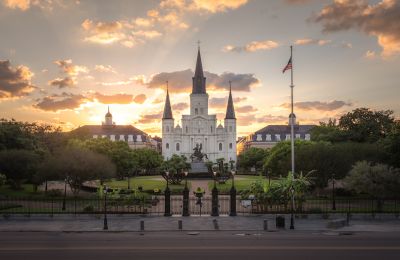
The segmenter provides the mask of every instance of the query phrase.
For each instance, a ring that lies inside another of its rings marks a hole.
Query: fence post
[[[348,208],[346,218],[346,223],[348,227],[350,220],[350,199],[348,199]]]
[[[54,199],[55,198],[51,197],[51,217],[53,217],[54,212],[53,207],[54,209]]]
[[[187,180],[185,183],[185,186],[183,190],[183,201],[182,212],[182,216],[188,216],[190,215],[189,210],[189,190],[187,186]]]
[[[165,199],[165,205],[164,212],[164,216],[172,216],[171,211],[171,194],[168,184],[167,186],[164,193]]]
[[[214,183],[214,188],[212,190],[212,211],[211,216],[219,216],[218,199],[218,190],[216,186],[215,185]]]
[[[76,209],[76,204],[77,200],[76,202],[76,196],[74,196],[74,214],[76,215],[77,214]]]

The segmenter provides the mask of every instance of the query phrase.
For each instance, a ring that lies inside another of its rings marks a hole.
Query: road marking
[[[99,247],[93,246],[86,247],[66,246],[61,247],[14,247],[0,248],[0,251],[58,251],[73,250],[77,251],[94,250],[137,250],[141,251],[154,250],[170,251],[181,250],[228,250],[232,251],[255,250],[263,251],[264,250],[301,250],[305,251],[312,250],[322,250],[326,251],[333,250],[333,251],[338,250],[352,251],[356,250],[375,251],[383,251],[387,250],[394,251],[400,251],[400,246],[348,246],[344,247],[336,246],[267,246],[186,246],[152,246],[148,247],[128,246],[103,246]]]

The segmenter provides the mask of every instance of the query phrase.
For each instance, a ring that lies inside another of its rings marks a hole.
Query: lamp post
[[[186,171],[184,172],[185,180],[185,186],[183,192],[183,205],[182,216],[189,216],[189,190],[187,184],[187,180],[188,172]]]
[[[214,178],[214,186],[212,190],[212,211],[211,216],[219,216],[218,203],[218,190],[216,186],[216,178],[217,172],[213,172]]]
[[[104,185],[103,191],[104,193],[104,219],[103,230],[108,230],[107,213],[107,192],[108,190],[107,186]]]
[[[67,178],[65,178],[64,183],[64,194],[63,198],[62,211],[65,211],[66,209],[66,192],[67,182]]]
[[[335,175],[336,174],[332,173],[332,210],[336,210],[335,192]]]
[[[294,190],[293,185],[290,190],[291,194],[292,203],[291,204],[291,216],[290,229],[293,230],[294,228]]]
[[[170,198],[171,194],[169,187],[168,178],[169,180],[169,172],[167,171],[165,172],[166,176],[167,185],[164,193],[165,197],[165,209],[164,216],[171,216],[171,202]]]
[[[230,190],[230,216],[235,216],[237,215],[236,210],[236,190],[234,184],[234,177],[236,173],[233,169],[231,172],[232,178],[232,186]]]

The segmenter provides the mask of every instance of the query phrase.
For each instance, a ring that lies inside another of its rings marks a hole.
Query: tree
[[[69,140],[69,147],[78,147],[86,149],[105,155],[113,162],[116,167],[117,172],[117,176],[121,179],[125,177],[128,177],[135,173],[138,167],[137,162],[137,158],[132,150],[126,142],[120,141],[112,141],[106,138],[100,138],[92,139],[94,138],[85,140],[73,139]]]
[[[145,175],[146,174],[153,173],[157,172],[159,168],[162,164],[163,162],[163,158],[161,154],[155,150],[147,148],[142,148],[138,149],[134,149],[134,154],[137,156],[140,169],[142,169]]]
[[[269,152],[269,150],[267,149],[257,148],[253,147],[238,155],[238,167],[247,170],[251,168],[251,167],[255,167],[257,169],[262,169],[263,165],[263,163]]]
[[[393,111],[389,110],[381,111],[373,111],[367,108],[358,108],[340,117],[338,126],[340,130],[347,132],[349,140],[359,142],[375,142],[381,138],[385,137],[391,132],[393,124],[394,124]]]
[[[383,164],[375,164],[375,165],[370,162],[364,161],[359,162],[355,163],[348,175],[344,180],[346,187],[360,194],[367,194],[374,198],[378,198],[379,199],[397,197],[399,196],[400,184],[400,169],[391,167],[387,165]]]
[[[83,183],[87,181],[100,179],[101,180],[109,179],[115,176],[116,172],[116,167],[107,156],[85,149],[75,147],[71,147],[63,150],[54,156],[50,157],[42,166],[42,170],[48,172],[54,176],[58,176],[62,179],[66,179],[74,194],[77,195],[79,192]]]
[[[165,170],[162,172],[162,176],[171,184],[180,184],[184,176],[184,171],[189,169],[191,164],[187,163],[187,158],[183,155],[179,156],[179,155],[174,154],[170,159],[163,162],[162,167]],[[166,173],[166,172],[168,172],[168,177]]]
[[[382,149],[385,153],[385,162],[394,167],[400,168],[400,122],[398,119],[394,124],[391,132],[390,132],[386,138],[382,139],[381,138],[380,144],[382,147]]]
[[[7,178],[5,175],[0,173],[0,188],[4,185],[6,184]]]
[[[342,143],[314,142],[296,140],[295,145],[295,165],[296,173],[305,172],[316,171],[313,175],[314,179],[313,183],[316,187],[321,188],[325,187],[333,172],[338,179],[344,178],[348,173],[354,163],[361,160],[367,160],[375,162],[382,162],[383,158],[383,153],[378,144],[346,142]],[[269,155],[265,161],[264,168],[273,176],[286,176],[291,169],[291,153],[290,142],[281,142],[272,148]]]
[[[326,123],[324,122],[320,122],[320,125],[315,127],[311,129],[311,140],[316,141],[337,142],[342,142],[347,140],[348,138],[347,133],[339,129],[339,127],[336,121],[336,119],[328,119],[330,120]]]
[[[0,151],[0,171],[7,177],[8,181],[14,189],[20,189],[23,181],[27,179],[31,179],[34,174],[36,170],[37,165],[39,161],[39,156],[35,152],[27,150],[20,150],[12,149],[10,150],[6,150]]]

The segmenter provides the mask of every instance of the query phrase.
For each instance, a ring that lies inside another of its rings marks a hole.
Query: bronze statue
[[[204,156],[207,160],[208,158],[206,154],[201,152],[202,148],[202,144],[196,144],[195,148],[193,150],[194,152],[190,157],[193,163],[194,162],[203,162],[203,161]]]

